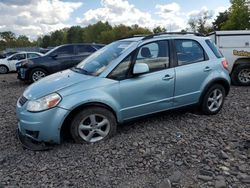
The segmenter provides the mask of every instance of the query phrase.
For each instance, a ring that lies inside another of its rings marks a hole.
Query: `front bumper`
[[[26,109],[26,105],[22,106],[21,107],[19,103],[17,105],[16,112],[18,120],[18,130],[22,136],[26,137],[34,141],[47,143],[58,144],[61,142],[61,137],[60,135],[61,131],[61,127],[65,118],[69,112],[68,110],[58,107],[53,108],[45,111],[35,113],[29,112]]]
[[[51,145],[45,144],[47,143],[39,142],[38,142],[29,137],[27,137],[20,132],[19,128],[17,128],[17,137],[21,143],[24,148],[34,151],[43,151],[48,150],[52,148]]]

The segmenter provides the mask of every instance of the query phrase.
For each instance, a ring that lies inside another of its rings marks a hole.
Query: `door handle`
[[[212,70],[213,69],[207,66],[206,68],[205,66],[204,72],[208,72]]]
[[[165,75],[162,79],[163,80],[167,80],[165,81],[173,79],[174,77],[169,75]]]

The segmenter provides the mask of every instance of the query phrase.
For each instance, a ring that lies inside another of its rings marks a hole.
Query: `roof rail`
[[[205,37],[205,35],[201,33],[191,32],[162,32],[160,33],[152,34],[144,37],[142,40],[144,40],[152,38],[155,36],[158,36],[167,34],[172,35],[170,34],[175,35],[181,35],[192,34],[196,36],[201,36]]]
[[[139,34],[137,35],[132,35],[124,37],[119,38],[118,40],[127,39],[128,38],[141,37],[146,37],[148,35]]]

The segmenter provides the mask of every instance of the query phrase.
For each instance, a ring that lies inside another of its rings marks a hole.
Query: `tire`
[[[221,109],[224,103],[225,97],[225,89],[222,85],[216,84],[212,86],[206,91],[206,92],[201,102],[201,109],[204,114],[209,115],[214,115],[218,113]]]
[[[107,109],[100,107],[89,107],[84,109],[80,112],[74,117],[72,122],[70,128],[71,135],[75,142],[78,143],[92,143],[100,141],[105,140],[113,136],[116,132],[117,122],[116,124],[116,119],[113,113]]]
[[[43,70],[45,69],[40,68],[36,68],[34,69],[30,72],[29,79],[31,82],[35,82],[46,76],[47,76],[47,71]]]
[[[9,71],[8,67],[4,65],[0,65],[0,74],[5,74],[9,72]]]
[[[231,76],[232,83],[233,85],[244,86],[250,86],[250,64],[240,64],[238,65],[234,68],[232,73]]]

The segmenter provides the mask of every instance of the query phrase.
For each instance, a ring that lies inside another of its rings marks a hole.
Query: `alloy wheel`
[[[210,94],[208,98],[208,103],[207,101],[208,109],[212,112],[214,112],[218,110],[221,106],[223,102],[223,94],[221,90],[219,89],[214,89]]]
[[[110,123],[108,119],[104,116],[99,114],[92,114],[88,116],[81,121],[78,127],[78,133],[80,137],[84,140],[88,142],[96,142],[101,140],[109,134],[110,130]]]
[[[3,66],[0,66],[0,74],[6,74],[8,71],[7,67]]]
[[[35,71],[32,75],[32,80],[35,82],[46,76],[46,74],[42,71]]]
[[[249,83],[250,81],[250,69],[243,69],[239,72],[238,77],[239,81],[243,83]]]

